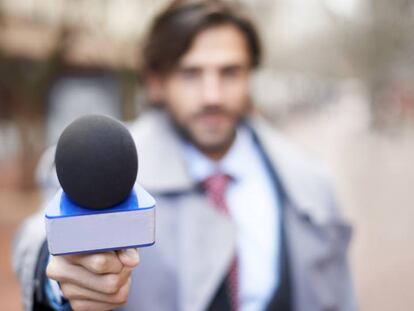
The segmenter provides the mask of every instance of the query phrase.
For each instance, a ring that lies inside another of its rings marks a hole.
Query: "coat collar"
[[[248,118],[247,123],[251,127],[270,162],[272,167],[276,170],[281,186],[292,206],[296,207],[298,211],[303,217],[320,224],[327,224],[333,216],[322,202],[329,203],[330,198],[325,190],[329,185],[320,166],[299,155],[303,152],[299,152],[292,146],[274,129],[261,117],[254,115]],[[190,176],[185,164],[180,138],[176,133],[171,121],[164,111],[154,109],[145,113],[130,128],[136,142],[139,156],[139,164],[138,181],[152,193],[174,193],[192,190],[196,185]]]
[[[317,161],[305,156],[303,150],[299,150],[285,139],[278,131],[273,128],[260,117],[256,116],[249,119],[249,122],[255,133],[279,180],[280,186],[285,195],[289,205],[296,209],[300,216],[312,222],[317,225],[325,225],[333,221],[337,216],[333,208],[326,208],[331,207],[335,204],[327,170]]]
[[[194,187],[195,183],[191,179],[186,167],[184,157],[180,148],[182,143],[166,113],[162,110],[155,109],[144,113],[130,128],[132,134],[137,145],[139,161],[139,168],[137,181],[152,193],[170,193],[186,191]]]

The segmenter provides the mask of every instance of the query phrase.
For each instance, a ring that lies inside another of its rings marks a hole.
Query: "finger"
[[[105,303],[89,300],[75,300],[70,302],[70,303],[72,310],[77,311],[107,311],[112,310],[119,307],[120,306],[119,304],[115,304]]]
[[[81,266],[94,273],[99,274],[116,273],[120,273],[123,267],[122,263],[115,252],[102,252],[104,253],[85,254],[81,254],[71,255],[65,256],[69,261],[73,263]]]
[[[131,249],[126,249],[117,251],[118,257],[122,264],[131,268],[132,268],[136,267],[139,263],[140,260],[138,250],[134,248],[129,248]]]
[[[61,288],[65,298],[71,301],[76,300],[90,300],[98,302],[116,304],[122,304],[126,303],[128,297],[131,281],[131,277],[129,277],[127,281],[120,289],[117,293],[113,294],[105,294],[91,290],[69,283],[65,283],[61,284]]]
[[[131,268],[125,267],[122,270],[119,274],[96,274],[88,270],[81,266],[75,265],[66,261],[64,258],[58,257],[53,257],[49,263],[46,272],[48,277],[62,283],[72,283],[85,288],[107,294],[115,294],[122,286],[131,274]]]

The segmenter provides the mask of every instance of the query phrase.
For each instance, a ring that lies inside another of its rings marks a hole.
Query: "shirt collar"
[[[184,142],[184,155],[190,176],[197,182],[201,182],[211,175],[218,172],[227,174],[236,180],[242,179],[244,176],[248,175],[248,167],[250,162],[256,151],[255,144],[250,129],[245,125],[240,125],[236,131],[236,136],[230,148],[223,158],[218,161],[215,161],[209,158],[194,146],[188,142]]]

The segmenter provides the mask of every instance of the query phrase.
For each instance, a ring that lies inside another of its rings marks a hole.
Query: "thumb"
[[[129,248],[131,249],[126,249],[117,251],[118,257],[122,263],[124,265],[128,267],[132,268],[136,267],[139,263],[140,260],[138,250],[134,248]]]

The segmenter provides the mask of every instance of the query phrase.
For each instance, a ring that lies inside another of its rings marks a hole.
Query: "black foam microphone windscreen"
[[[99,115],[89,115],[77,119],[64,130],[59,139],[56,150],[55,161],[58,179],[64,191],[71,200],[82,207],[99,209],[111,207],[124,201],[131,192],[137,177],[138,167],[138,158],[135,143],[128,129],[120,122],[110,117]]]

